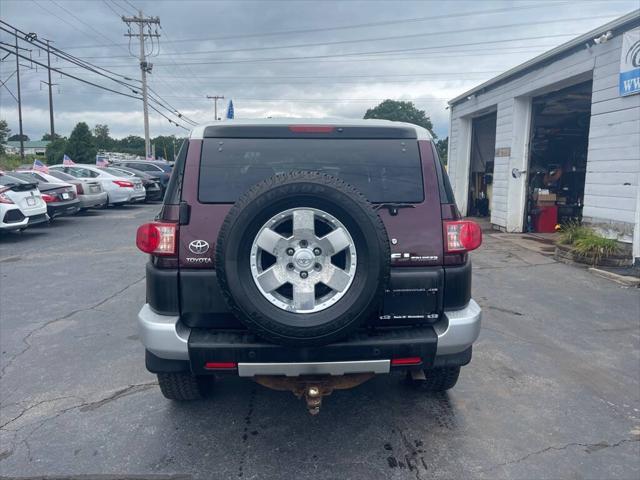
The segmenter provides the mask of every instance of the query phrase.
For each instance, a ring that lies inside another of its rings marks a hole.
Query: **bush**
[[[591,231],[591,233],[586,236],[577,239],[573,245],[573,250],[581,256],[591,258],[593,262],[594,267],[603,259],[617,253],[619,248],[616,240],[602,237]]]
[[[0,170],[6,171],[10,171],[15,169],[24,164],[32,164],[34,160],[35,156],[30,155],[26,156],[24,160],[21,159],[20,155],[16,154],[5,154],[0,156]]]
[[[559,243],[569,246],[574,253],[582,257],[592,260],[594,267],[603,259],[619,252],[619,246],[616,240],[602,237],[590,228],[582,225],[576,221],[561,225]]]
[[[578,239],[583,238],[593,233],[590,229],[582,225],[577,221],[572,221],[562,225],[560,229],[560,237],[559,242],[566,245],[573,245]]]

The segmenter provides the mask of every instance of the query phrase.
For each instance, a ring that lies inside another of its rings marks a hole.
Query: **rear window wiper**
[[[378,203],[373,207],[376,211],[382,208],[387,208],[390,215],[395,216],[398,214],[399,209],[406,208],[415,208],[415,205],[410,203]]]

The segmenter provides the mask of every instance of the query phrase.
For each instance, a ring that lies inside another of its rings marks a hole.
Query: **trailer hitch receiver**
[[[271,376],[259,375],[254,377],[254,381],[268,388],[281,391],[290,391],[298,398],[304,398],[308,410],[311,415],[318,415],[322,402],[322,398],[329,395],[335,390],[341,390],[355,387],[365,382],[373,377],[375,373],[358,373],[337,376],[323,375],[291,377],[279,376]]]

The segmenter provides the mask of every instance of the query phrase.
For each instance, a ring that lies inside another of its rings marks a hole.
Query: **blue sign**
[[[619,92],[620,96],[625,96],[640,93],[640,28],[623,33],[622,47],[620,64],[619,85]]]

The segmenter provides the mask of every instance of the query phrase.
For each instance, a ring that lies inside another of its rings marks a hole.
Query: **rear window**
[[[424,199],[421,165],[417,141],[408,139],[299,139],[212,138],[204,140],[199,177],[199,201],[205,203],[233,203],[254,184],[274,175],[301,170],[320,171],[337,177],[357,188],[373,203],[419,203]]]

